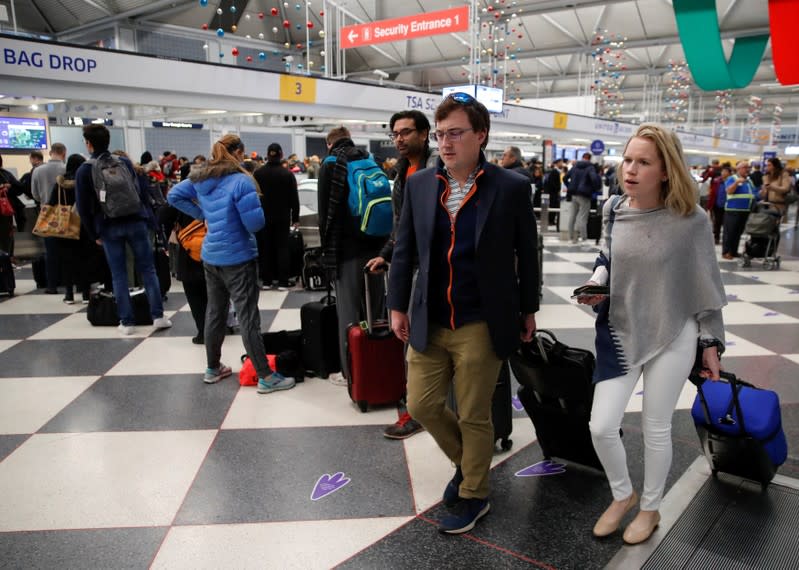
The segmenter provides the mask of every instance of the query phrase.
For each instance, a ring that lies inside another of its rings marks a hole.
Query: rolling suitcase
[[[14,295],[15,287],[15,278],[12,264],[9,254],[3,251],[0,251],[0,294],[5,294],[11,297]]]
[[[601,464],[594,450],[589,427],[594,388],[592,378],[595,362],[593,354],[587,350],[569,347],[558,341],[550,331],[540,329],[535,335],[533,342],[522,345],[519,350],[510,356],[510,365],[520,385],[518,397],[533,422],[537,438],[546,459],[555,457],[602,470]]]
[[[327,378],[331,373],[340,372],[338,321],[336,310],[336,300],[331,291],[331,284],[328,283],[327,294],[319,301],[307,303],[302,306],[300,311],[302,336],[302,359],[307,371],[321,378]]]
[[[602,224],[602,214],[601,209],[596,212],[589,213],[587,224],[587,234],[586,238],[589,240],[594,240],[598,244],[601,236]]]
[[[361,412],[366,412],[370,405],[396,404],[402,400],[406,392],[404,345],[394,334],[387,320],[377,321],[373,320],[369,280],[370,274],[368,270],[364,270],[366,311],[366,322],[351,324],[347,332],[347,354],[350,373],[348,380],[348,389],[350,397],[358,406]]]
[[[735,375],[721,371],[720,375],[723,380],[716,382],[705,381],[692,375],[691,380],[697,385],[698,392],[691,411],[701,444],[714,476],[720,471],[758,481],[765,487],[775,475],[778,467],[784,463],[787,457],[787,442],[782,426],[779,399],[777,394],[771,390],[761,389],[740,380]]]

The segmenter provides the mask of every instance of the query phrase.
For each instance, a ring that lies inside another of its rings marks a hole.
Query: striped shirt
[[[447,177],[450,190],[446,204],[446,206],[451,218],[455,217],[461,206],[464,199],[468,194],[475,182],[476,176],[480,169],[479,163],[476,168],[469,175],[462,188],[458,181],[452,177],[446,168],[444,169]]]

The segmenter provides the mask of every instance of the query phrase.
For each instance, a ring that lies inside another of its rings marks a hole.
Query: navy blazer
[[[478,201],[476,259],[482,319],[487,323],[495,354],[502,359],[507,358],[520,344],[521,315],[536,313],[539,307],[539,278],[536,225],[531,202],[529,181],[510,171],[486,162],[476,180]],[[439,184],[443,184],[436,174],[443,174],[441,160],[438,168],[427,168],[416,173],[408,179],[389,276],[388,308],[410,314],[410,345],[417,351],[425,351],[428,341],[428,297],[431,249],[436,208],[442,207],[439,202]],[[414,267],[414,254],[418,254],[419,267],[414,299],[410,300]]]

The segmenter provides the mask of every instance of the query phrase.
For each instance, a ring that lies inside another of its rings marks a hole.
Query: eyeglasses
[[[436,142],[443,142],[445,138],[449,139],[452,142],[456,142],[460,141],[464,133],[474,130],[471,128],[467,128],[465,129],[450,129],[446,131],[435,131],[431,133],[430,137],[431,141]]]
[[[393,141],[397,138],[401,137],[404,139],[408,137],[412,133],[418,130],[414,128],[406,128],[396,132],[391,132],[387,135],[390,140]]]

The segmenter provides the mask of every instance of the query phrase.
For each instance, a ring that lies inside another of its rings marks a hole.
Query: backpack
[[[176,234],[176,239],[183,249],[186,250],[190,258],[196,261],[201,261],[201,250],[204,239],[207,232],[207,228],[204,222],[198,220],[194,220],[186,226],[180,229]]]
[[[355,159],[343,158],[346,162],[347,175],[346,179],[349,189],[347,203],[350,214],[358,220],[361,233],[371,237],[386,237],[390,235],[393,223],[393,216],[391,200],[391,186],[385,173],[375,161],[371,154],[365,157]],[[325,162],[334,163],[338,159],[334,154],[325,158]]]
[[[124,162],[117,157],[108,153],[103,153],[95,159],[88,160],[92,167],[92,177],[95,191],[103,213],[107,218],[117,218],[139,213],[141,205],[141,201],[137,187],[136,179],[131,171]]]

